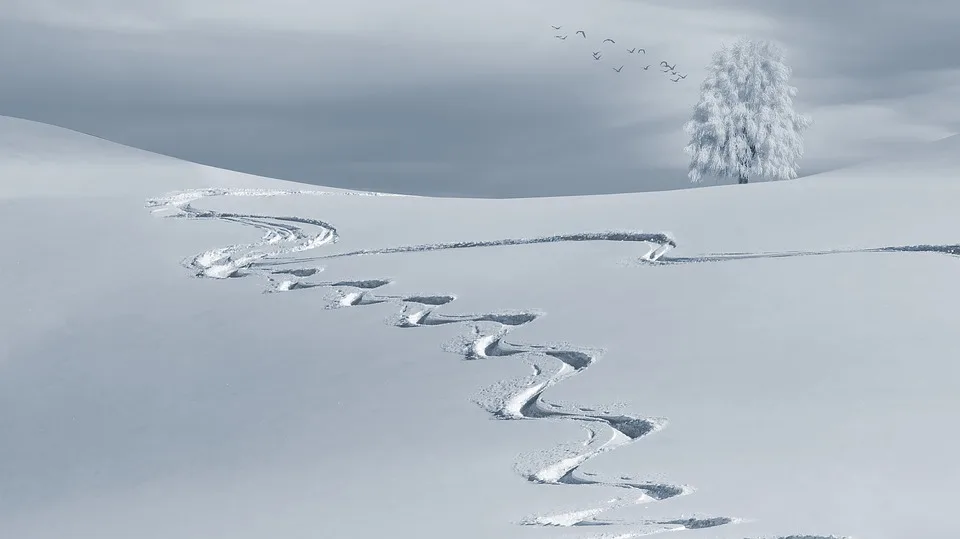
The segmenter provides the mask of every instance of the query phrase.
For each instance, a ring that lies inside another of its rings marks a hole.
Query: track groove
[[[664,264],[717,261],[751,257],[749,253],[695,259],[667,258],[664,254],[677,245],[669,234],[626,231],[592,232],[541,237],[415,245],[353,251],[309,258],[280,259],[339,241],[337,229],[325,221],[293,216],[274,216],[211,211],[193,207],[195,201],[214,196],[268,197],[297,195],[320,196],[342,195],[375,196],[380,194],[368,193],[211,188],[179,192],[148,200],[146,206],[156,212],[170,212],[165,217],[232,222],[257,229],[264,234],[260,242],[230,245],[206,251],[182,261],[196,276],[221,279],[258,275],[269,283],[268,293],[318,288],[336,290],[337,298],[328,308],[342,308],[374,304],[392,303],[398,305],[398,314],[390,321],[395,327],[409,329],[455,324],[470,325],[472,333],[445,346],[466,360],[509,357],[523,360],[532,368],[529,377],[501,381],[480,391],[474,400],[496,418],[504,420],[549,420],[573,422],[585,430],[588,438],[578,446],[545,451],[517,463],[516,470],[530,482],[557,485],[596,485],[636,492],[635,496],[614,499],[598,507],[524,518],[519,524],[546,527],[593,527],[616,526],[632,528],[630,532],[600,536],[596,539],[626,539],[670,531],[705,529],[743,521],[729,516],[698,517],[630,522],[600,519],[602,513],[627,506],[666,500],[694,492],[690,486],[640,480],[624,475],[604,479],[580,470],[583,464],[597,456],[657,432],[666,425],[666,419],[618,414],[592,407],[546,403],[543,393],[559,382],[583,372],[602,356],[603,350],[560,344],[523,344],[505,340],[509,333],[539,319],[544,313],[535,310],[458,314],[436,312],[456,300],[455,294],[380,295],[377,291],[393,283],[388,278],[342,281],[308,281],[322,272],[324,268],[306,265],[309,261],[356,256],[560,242],[604,241],[637,242],[651,245],[639,259],[643,263]],[[841,539],[832,537],[794,535],[778,539]],[[316,229],[313,233],[304,232],[305,227]],[[836,253],[827,251],[803,255]]]

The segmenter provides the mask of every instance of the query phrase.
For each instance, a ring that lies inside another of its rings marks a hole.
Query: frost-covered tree
[[[741,38],[731,45],[725,45],[714,54],[707,76],[701,86],[701,96],[692,118],[683,128],[692,137],[684,151],[691,156],[689,178],[697,184],[707,175],[738,178],[739,183],[747,183],[750,177],[765,177],[773,179],[791,179],[797,177],[797,161],[803,154],[802,132],[813,122],[809,116],[797,113],[793,108],[792,98],[798,90],[788,83],[792,70],[786,65],[782,49],[770,42]]]

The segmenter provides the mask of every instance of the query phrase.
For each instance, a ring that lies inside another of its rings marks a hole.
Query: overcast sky
[[[807,134],[801,176],[877,156],[904,145],[941,138],[960,131],[960,3],[953,0],[890,1],[886,0],[487,0],[479,3],[442,0],[164,0],[0,0],[0,113],[53,123],[146,149],[218,166],[316,184],[409,193],[469,196],[529,196],[637,191],[686,187],[683,123],[689,117],[712,52],[741,33],[783,43],[798,87],[797,109],[811,114],[816,122]],[[659,60],[672,62],[689,77],[676,85],[656,70]],[[615,39],[599,63],[590,58],[605,36]],[[552,25],[562,25],[566,41],[554,39]],[[626,47],[645,47],[647,55],[628,55]],[[573,32],[585,29],[586,41]]]

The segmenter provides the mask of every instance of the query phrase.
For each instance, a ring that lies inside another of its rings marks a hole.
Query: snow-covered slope
[[[679,529],[690,538],[953,537],[952,499],[960,437],[949,428],[958,405],[956,278],[957,162],[949,148],[898,163],[840,171],[796,181],[645,194],[496,201],[383,196],[308,187],[201,167],[20,120],[0,120],[0,218],[5,226],[0,324],[0,536],[24,538],[501,537],[622,538]]]
[[[0,199],[43,197],[146,196],[159,190],[203,186],[260,187],[269,186],[276,189],[301,188],[301,184],[259,177],[183,161],[111,142],[103,139],[54,126],[22,119],[0,116]],[[341,189],[324,189],[337,192]]]

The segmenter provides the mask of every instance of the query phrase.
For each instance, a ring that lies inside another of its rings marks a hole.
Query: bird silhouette
[[[553,36],[558,39],[563,40],[567,39],[568,36],[566,35],[562,36],[558,35]]]
[[[558,30],[562,28],[562,26],[555,26],[551,25],[553,29]]]
[[[672,66],[667,63],[667,62],[664,61],[660,64],[672,71],[673,70],[675,70],[676,64],[672,65]]]
[[[680,78],[680,77],[678,77],[674,79],[670,79],[673,80],[671,81],[676,83],[679,82]]]
[[[632,54],[636,52],[636,48],[632,49],[628,49],[627,52]]]
[[[596,60],[600,60],[602,56],[603,55],[594,54],[595,61]]]
[[[677,77],[681,79],[683,79],[687,78],[687,75],[683,75],[677,74]]]
[[[646,53],[645,49],[641,48],[638,48],[638,51],[645,54]]]
[[[586,37],[585,32],[583,30],[579,30],[575,33],[577,34],[581,34],[585,39]]]
[[[652,65],[647,65],[643,67],[644,70],[648,70],[651,66]]]
[[[623,66],[622,64],[619,68],[613,68],[613,70],[619,73],[622,70]]]
[[[616,43],[613,39],[607,38],[601,43],[606,43],[608,41],[614,44]]]

